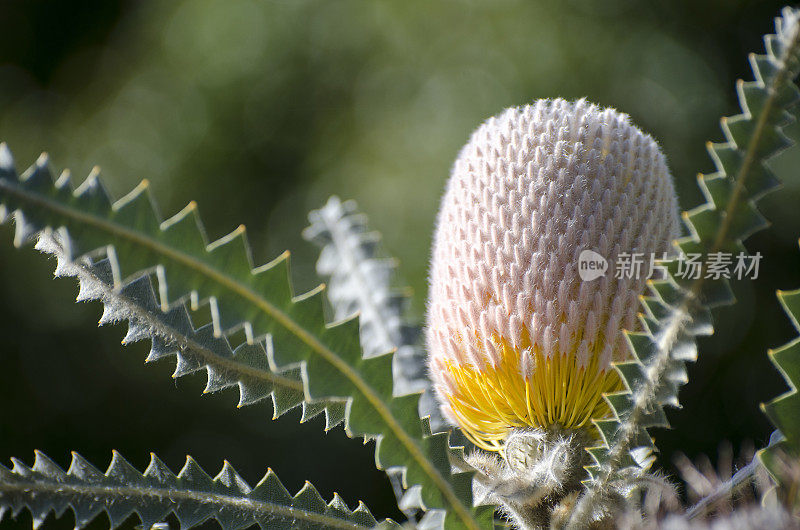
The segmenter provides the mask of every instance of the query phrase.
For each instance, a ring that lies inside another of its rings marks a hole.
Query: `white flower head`
[[[629,356],[622,329],[637,330],[640,295],[644,294],[651,255],[660,259],[678,233],[677,199],[665,158],[654,140],[633,125],[627,115],[582,101],[572,102],[556,99],[507,110],[478,127],[456,160],[441,204],[433,246],[426,334],[430,370],[444,414],[482,448],[499,451],[510,429],[553,425],[574,429],[609,413],[601,393],[621,389],[621,381],[609,363]],[[587,249],[608,260],[608,272],[592,281],[581,281],[578,256]],[[618,257],[638,256],[642,266],[638,274],[614,274]]]

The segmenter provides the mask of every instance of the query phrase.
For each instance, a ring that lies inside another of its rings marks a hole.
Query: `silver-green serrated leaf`
[[[297,367],[277,373],[270,370],[266,351],[262,342],[244,343],[233,349],[225,336],[215,337],[211,323],[196,329],[184,304],[176,303],[167,311],[162,311],[157,300],[150,275],[145,274],[129,281],[120,287],[114,287],[111,266],[108,258],[94,261],[88,256],[76,263],[65,257],[58,233],[40,235],[36,248],[57,258],[56,276],[77,278],[79,285],[78,301],[99,300],[105,305],[100,324],[128,321],[128,330],[122,344],[149,339],[152,345],[146,361],[151,362],[168,357],[176,359],[175,378],[204,370],[207,375],[206,393],[219,391],[230,387],[238,387],[240,407],[271,398],[275,418],[300,405],[303,409],[302,421],[306,421],[321,413],[326,415],[326,430],[333,428],[343,420],[345,401],[324,401],[309,403],[304,400],[303,383],[300,371]]]
[[[112,530],[134,514],[140,519],[144,528],[149,528],[174,513],[183,529],[191,528],[214,518],[224,530],[238,530],[258,524],[263,529],[358,529],[399,527],[393,520],[377,521],[362,502],[351,511],[338,494],[327,504],[309,482],[295,496],[291,496],[271,469],[253,489],[249,486],[227,461],[217,476],[212,479],[190,456],[177,476],[152,453],[150,463],[144,473],[139,472],[115,451],[107,471],[101,472],[77,453],[73,453],[71,465],[66,472],[41,452],[36,451],[34,464],[31,468],[13,457],[11,469],[0,465],[0,520],[7,511],[14,517],[24,509],[30,510],[34,529],[38,528],[51,512],[58,518],[67,510],[74,512],[76,528],[83,528],[102,512],[107,514]]]
[[[419,327],[410,325],[404,318],[405,307],[408,303],[406,291],[392,287],[392,281],[396,271],[396,261],[382,256],[379,233],[368,230],[366,215],[357,213],[356,201],[341,202],[338,197],[332,196],[322,208],[309,212],[310,225],[303,232],[303,237],[322,248],[317,263],[317,272],[328,280],[326,293],[337,321],[359,314],[361,346],[365,357],[372,357],[394,350],[393,365],[394,394],[399,395],[423,391],[419,404],[420,417],[429,416],[432,430],[436,432],[444,431],[449,427],[442,416],[427,374],[425,353],[419,346]],[[402,476],[391,476],[399,506],[411,519],[423,505],[418,487],[404,490]]]
[[[596,464],[590,467],[589,487],[570,518],[573,524],[588,521],[597,512],[596,505],[625,468],[646,468],[652,461],[649,428],[667,426],[664,405],[679,406],[677,395],[678,387],[686,382],[685,362],[696,360],[695,336],[712,332],[709,307],[734,302],[728,282],[724,278],[714,279],[703,270],[698,278],[679,278],[674,263],[668,267],[669,277],[665,280],[650,283],[652,295],[644,298],[646,332],[627,335],[633,359],[615,365],[628,391],[605,397],[615,415],[612,419],[595,422],[605,443],[589,450]],[[741,241],[767,224],[755,207],[755,201],[778,184],[763,162],[790,144],[780,129],[792,120],[786,109],[800,100],[800,94],[793,81],[800,69],[800,12],[787,7],[776,21],[776,34],[765,37],[767,55],[751,57],[755,81],[738,85],[742,114],[721,121],[727,143],[709,145],[709,152],[717,168],[716,174],[700,176],[700,185],[708,202],[683,215],[690,235],[676,243],[684,256],[696,253],[706,256],[720,252],[736,253],[745,250]]]
[[[265,265],[253,269],[243,227],[216,241],[208,244],[193,202],[173,218],[160,222],[145,182],[125,197],[112,203],[95,173],[73,191],[66,175],[54,183],[45,156],[19,178],[6,145],[1,145],[0,160],[0,220],[13,214],[17,232],[16,243],[20,245],[40,234],[58,233],[66,258],[72,261],[101,252],[109,261],[114,288],[120,289],[128,280],[154,270],[158,278],[160,307],[167,312],[176,302],[189,298],[194,308],[205,302],[210,303],[214,336],[244,328],[250,344],[264,337],[270,368],[278,374],[297,367],[303,379],[305,400],[312,402],[333,399],[348,400],[344,415],[345,431],[350,435],[376,439],[376,465],[381,469],[404,468],[405,488],[422,485],[421,497],[426,509],[446,509],[446,527],[481,528],[491,525],[491,511],[473,508],[469,473],[452,473],[448,461],[448,441],[427,433],[418,416],[419,395],[393,396],[392,354],[363,358],[359,341],[359,326],[356,317],[333,325],[325,323],[321,288],[295,297],[289,279],[287,254]]]
[[[395,260],[383,257],[379,233],[369,230],[366,216],[358,212],[355,201],[341,201],[333,195],[323,207],[309,213],[310,225],[303,232],[303,237],[322,248],[317,263],[317,272],[328,280],[326,292],[337,321],[359,314],[361,343],[364,355],[368,357],[395,350],[393,361],[394,393],[400,395],[424,390],[420,403],[420,416],[431,416],[431,426],[434,431],[444,430],[447,426],[440,412],[427,375],[425,353],[419,346],[420,328],[407,322],[404,315],[408,299],[407,289],[393,288],[392,281],[398,267]]]

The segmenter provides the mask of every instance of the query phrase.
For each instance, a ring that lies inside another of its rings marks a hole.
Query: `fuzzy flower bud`
[[[445,417],[462,428],[469,438],[485,450],[499,450],[511,429],[558,425],[571,430],[609,413],[601,393],[621,390],[622,384],[610,363],[629,356],[622,330],[638,329],[639,296],[644,292],[652,257],[661,258],[678,234],[677,200],[666,161],[655,141],[630,123],[629,116],[582,101],[556,100],[540,100],[529,106],[509,109],[480,126],[457,157],[442,201],[433,244],[426,336],[431,374]],[[588,249],[608,260],[606,274],[584,282],[579,273],[579,255]],[[620,275],[615,267],[626,256],[638,257],[640,266]]]

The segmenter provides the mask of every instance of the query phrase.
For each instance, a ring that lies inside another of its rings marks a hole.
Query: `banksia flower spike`
[[[504,441],[514,429],[579,429],[610,412],[601,394],[622,389],[622,383],[610,363],[629,356],[622,329],[637,330],[639,305],[651,267],[650,257],[662,258],[678,233],[677,200],[665,158],[654,140],[630,123],[629,116],[582,101],[555,100],[539,100],[532,105],[509,109],[480,126],[456,159],[441,205],[433,246],[426,336],[429,353],[429,367],[444,414],[478,446],[489,451],[502,451]],[[578,267],[582,251],[594,251],[608,261],[605,275],[583,281]],[[641,263],[639,271],[614,269],[628,256]]]

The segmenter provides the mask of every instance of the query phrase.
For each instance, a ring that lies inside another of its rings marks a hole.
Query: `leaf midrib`
[[[167,488],[123,486],[108,486],[77,484],[43,480],[16,480],[12,483],[0,482],[0,493],[25,493],[29,492],[68,495],[72,494],[94,499],[99,496],[148,498],[168,499],[175,504],[189,501],[201,504],[210,503],[272,515],[278,514],[288,519],[297,518],[325,525],[332,528],[353,529],[365,529],[370,527],[298,508],[266,501],[231,495],[190,490]]]

